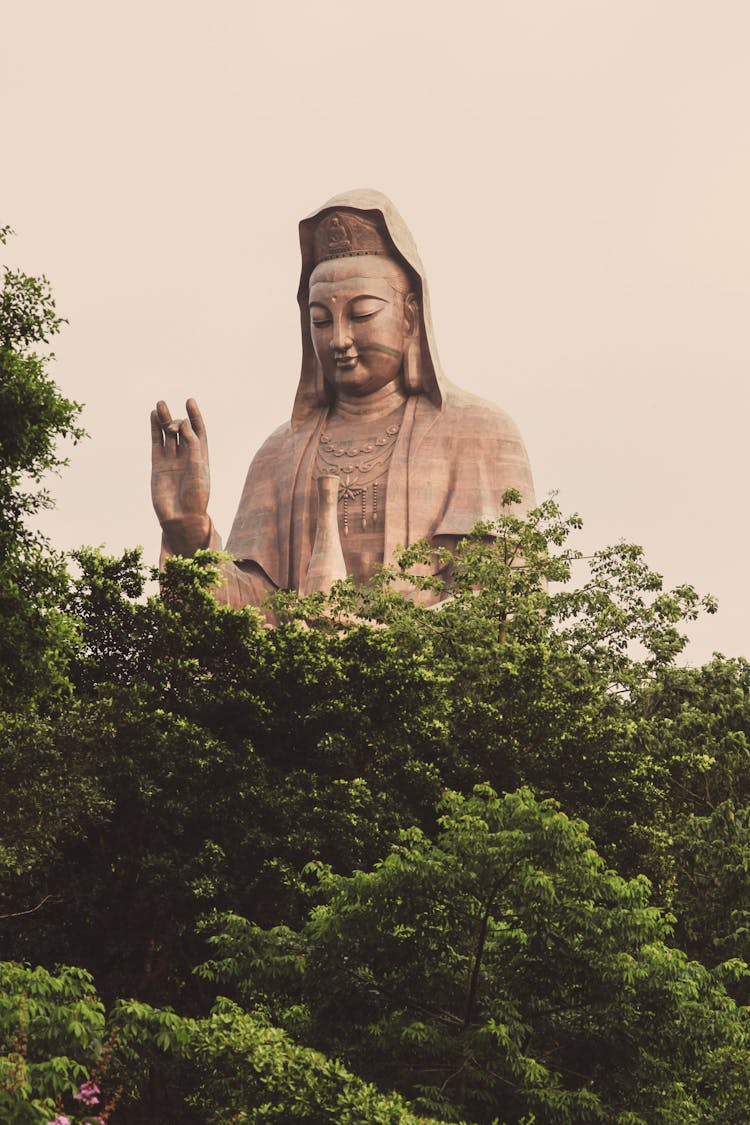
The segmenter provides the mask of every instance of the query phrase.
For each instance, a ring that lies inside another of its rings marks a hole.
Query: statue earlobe
[[[403,385],[405,392],[409,395],[414,395],[422,393],[424,389],[422,380],[419,311],[419,306],[414,294],[408,293],[404,301],[404,313],[406,332],[406,343],[403,359]]]

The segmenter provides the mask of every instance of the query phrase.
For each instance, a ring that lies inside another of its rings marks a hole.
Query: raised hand
[[[210,489],[210,479],[207,440],[201,413],[195,400],[191,398],[186,402],[187,418],[173,420],[166,403],[159,400],[155,410],[151,412],[152,458],[151,492],[153,505],[160,522],[176,553],[191,555],[196,550],[207,545],[211,525],[207,512]]]

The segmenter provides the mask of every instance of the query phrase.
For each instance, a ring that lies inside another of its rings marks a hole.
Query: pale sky
[[[149,563],[157,560],[159,533],[150,503],[148,414],[157,396],[182,415],[186,396],[197,397],[206,420],[212,459],[212,516],[226,537],[250,459],[268,433],[289,416],[299,371],[297,221],[332,195],[352,187],[374,187],[391,196],[415,235],[428,274],[438,349],[452,381],[507,408],[525,436],[539,496],[558,488],[564,509],[583,515],[582,550],[625,539],[640,542],[669,585],[685,581],[720,598],[720,613],[692,627],[686,661],[699,664],[715,651],[750,655],[750,610],[747,597],[750,238],[750,4],[745,0],[644,0],[381,0],[377,4],[171,0],[24,0],[0,0],[0,101],[3,123],[0,220],[17,230],[4,260],[49,277],[69,326],[57,342],[55,377],[65,394],[85,403],[84,422],[92,437],[71,453],[71,467],[51,485],[59,506],[43,525],[59,548],[102,543],[111,553],[141,543]]]

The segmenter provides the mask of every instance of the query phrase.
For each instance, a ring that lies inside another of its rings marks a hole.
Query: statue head
[[[302,271],[299,294],[303,348],[302,370],[292,418],[295,428],[312,412],[333,401],[340,390],[354,396],[367,395],[398,379],[407,394],[426,394],[438,408],[442,404],[422,266],[408,230],[388,199],[378,193],[358,190],[335,198],[300,224]]]
[[[391,257],[374,254],[323,258],[312,272],[309,287],[309,315],[313,347],[326,392],[335,396],[342,392],[360,399],[397,380],[406,392],[420,393],[419,328],[418,307],[408,272]],[[338,221],[338,214],[334,213],[331,220]]]

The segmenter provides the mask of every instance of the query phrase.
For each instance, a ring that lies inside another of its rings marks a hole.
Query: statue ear
[[[410,395],[419,394],[424,390],[421,372],[421,347],[420,340],[419,307],[414,294],[410,293],[405,297],[404,306],[404,314],[406,333],[406,343],[403,359],[403,386],[406,393]]]
[[[409,293],[405,296],[404,303],[404,316],[406,332],[409,337],[419,334],[419,306],[416,298],[413,293]]]

